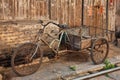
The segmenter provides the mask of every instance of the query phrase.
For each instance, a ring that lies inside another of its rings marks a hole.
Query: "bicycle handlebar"
[[[42,19],[41,21],[40,19],[40,23],[43,27],[44,25],[44,28],[51,23],[55,25],[60,28],[65,29],[69,27],[65,24],[58,24],[54,22],[50,21],[48,23],[44,24],[43,23]]]

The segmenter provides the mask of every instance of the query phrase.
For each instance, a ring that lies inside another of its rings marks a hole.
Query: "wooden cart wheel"
[[[32,74],[38,70],[42,62],[42,56],[43,56],[41,51],[39,47],[36,46],[38,45],[31,43],[25,43],[21,45],[16,49],[16,50],[14,54],[12,56],[11,63],[13,71],[20,76],[24,76]]]
[[[97,40],[93,41],[91,49],[91,55],[90,55],[92,60],[94,64],[99,64],[103,62],[104,62],[107,57],[109,50],[109,45],[106,39],[104,38],[98,38],[100,39],[95,39]]]

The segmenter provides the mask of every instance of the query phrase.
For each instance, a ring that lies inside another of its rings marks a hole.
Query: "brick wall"
[[[8,23],[10,24],[1,24],[0,27],[0,49],[1,53],[3,53],[7,51],[9,51],[13,48],[20,44],[25,42],[29,42],[35,38],[33,37],[37,34],[36,33],[41,26],[39,25],[41,24],[16,24],[18,25],[14,24]]]
[[[0,22],[0,54],[7,53],[11,52],[12,50],[21,44],[26,42],[30,42],[34,40],[37,33],[40,28],[41,28],[43,27],[39,24],[37,23],[39,22],[34,20],[34,21],[29,20],[31,21],[12,21]],[[59,28],[54,25],[53,27],[53,24],[49,24],[45,29],[44,32],[50,34],[54,36],[56,34],[53,34],[56,33],[58,33],[59,29]],[[46,36],[44,37],[46,41],[46,38],[49,42],[51,40],[47,37],[49,36]],[[46,22],[48,22],[48,20],[43,21]],[[51,33],[51,29],[53,32],[55,32],[53,33]],[[53,31],[54,30],[56,31]]]

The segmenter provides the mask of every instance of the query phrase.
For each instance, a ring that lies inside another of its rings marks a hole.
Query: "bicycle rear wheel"
[[[99,64],[104,62],[108,55],[109,51],[109,45],[106,39],[104,38],[100,38],[96,40],[93,42],[93,44],[91,50],[91,58],[94,64]]]
[[[20,76],[24,76],[32,74],[38,70],[42,62],[42,59],[43,55],[40,49],[36,44],[30,43],[26,43],[24,44],[23,44],[17,48],[14,54],[12,55],[11,64],[13,71]]]

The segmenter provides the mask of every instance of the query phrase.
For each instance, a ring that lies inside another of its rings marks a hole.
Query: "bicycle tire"
[[[100,38],[96,40],[95,40],[92,45],[91,51],[91,55],[89,56],[91,56],[91,60],[92,60],[94,64],[100,64],[104,62],[108,55],[109,51],[109,46],[108,41],[104,38]]]
[[[36,72],[39,68],[41,66],[42,60],[43,55],[40,49],[40,47],[37,48],[37,45],[32,43],[25,43],[23,44],[18,47],[17,48],[13,55],[12,54],[11,63],[12,69],[16,74],[20,76],[24,76],[32,74]],[[33,58],[30,58],[32,54]],[[33,54],[33,53],[35,53],[34,57]],[[36,53],[35,51],[36,49]],[[38,64],[37,62],[38,60]]]

